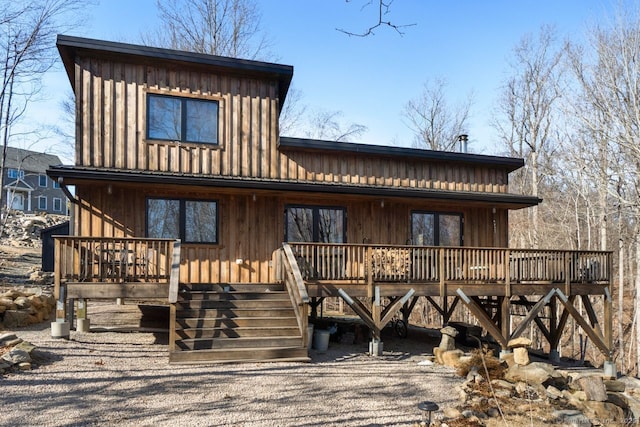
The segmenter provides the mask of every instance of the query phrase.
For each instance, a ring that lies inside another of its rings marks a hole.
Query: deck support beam
[[[491,335],[499,342],[503,350],[508,348],[508,341],[502,334],[501,330],[497,327],[488,314],[477,302],[465,295],[462,289],[458,288],[456,292],[460,297],[461,300],[469,310],[477,319],[480,323],[487,331]]]
[[[574,318],[587,335],[609,360],[611,359],[611,350],[594,329],[585,320],[575,308],[573,304],[565,294],[557,288],[556,291],[560,300],[566,309]]]
[[[351,298],[342,288],[338,289],[338,294],[354,311],[372,331],[372,340],[370,346],[370,355],[375,356],[382,355],[382,350],[381,331],[392,319],[403,306],[415,293],[415,289],[410,289],[403,297],[394,299],[384,310],[381,310],[380,299],[380,287],[375,287],[371,310],[368,309],[363,303],[356,299]]]
[[[510,336],[510,340],[519,337],[529,325],[532,320],[538,318],[538,314],[550,301],[555,294],[555,290],[553,290],[548,293],[535,304],[527,314],[523,320],[513,332]],[[525,299],[526,302],[526,297],[521,297],[521,299]],[[548,339],[548,330],[546,335]]]

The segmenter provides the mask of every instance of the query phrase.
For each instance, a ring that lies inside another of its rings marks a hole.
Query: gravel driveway
[[[36,355],[38,366],[31,371],[8,374],[0,378],[0,425],[16,425],[69,426],[73,425],[274,426],[410,426],[421,420],[417,405],[422,400],[433,400],[443,408],[458,403],[454,386],[463,382],[451,369],[436,365],[419,365],[431,352],[433,343],[427,344],[423,341],[392,339],[385,340],[385,355],[376,359],[365,355],[367,344],[353,345],[331,343],[327,353],[321,354],[311,351],[312,363],[270,363],[191,365],[169,365],[166,337],[141,332],[133,333],[111,332],[71,333],[71,340],[52,339],[47,324],[15,331],[22,339],[37,345]]]

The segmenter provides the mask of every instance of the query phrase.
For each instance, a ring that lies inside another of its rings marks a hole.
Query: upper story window
[[[58,189],[60,188],[60,184],[56,181],[53,181],[53,188]]]
[[[425,246],[463,246],[463,231],[462,233],[463,219],[462,214],[456,213],[420,212],[415,211],[411,215],[411,223],[412,243],[416,245]]]
[[[8,169],[8,177],[14,179],[24,179],[24,177],[25,175],[23,170],[12,169]]]
[[[147,94],[147,138],[151,139],[195,143],[218,144],[218,112],[219,106],[217,101],[152,94]]]
[[[47,176],[45,175],[39,175],[39,186],[42,187],[47,187]]]

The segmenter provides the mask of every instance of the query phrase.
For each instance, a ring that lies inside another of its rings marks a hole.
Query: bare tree
[[[143,43],[162,47],[208,54],[249,59],[267,59],[273,56],[270,51],[271,43],[262,28],[260,10],[254,0],[156,0],[161,24],[155,31],[142,35]]]
[[[450,106],[447,101],[445,91],[447,83],[444,79],[439,78],[434,80],[425,82],[422,92],[415,99],[411,100],[405,105],[404,114],[408,121],[408,127],[415,133],[414,146],[418,148],[424,148],[432,150],[453,151],[456,147],[459,135],[468,133],[466,128],[473,102],[473,96],[469,95],[466,100],[454,107]]]
[[[4,2],[0,15],[0,138],[3,148],[0,164],[0,190],[5,185],[3,181],[7,148],[14,135],[12,131],[14,126],[23,116],[30,102],[34,100],[40,91],[42,77],[54,64],[58,57],[55,48],[55,37],[58,31],[70,28],[80,21],[81,11],[88,2],[79,2],[75,0],[27,0],[20,2]],[[4,209],[3,192],[0,191],[0,206]]]
[[[369,6],[375,7],[377,20],[364,31],[358,33],[338,28],[336,30],[349,36],[364,37],[375,35],[375,30],[382,27],[387,27],[393,29],[400,35],[404,35],[404,28],[417,25],[415,23],[407,24],[402,24],[392,23],[388,17],[390,13],[391,6],[394,2],[394,0],[367,0],[362,7],[363,10]],[[352,0],[344,0],[348,3]]]
[[[637,59],[640,54],[640,22],[639,11],[621,10],[613,26],[609,28],[593,27],[589,32],[589,37],[585,47],[574,46],[570,49],[571,57],[571,68],[576,79],[584,101],[590,108],[592,114],[584,114],[579,116],[583,126],[593,133],[601,137],[600,152],[602,168],[607,170],[608,182],[605,186],[610,196],[616,200],[619,207],[618,221],[625,221],[623,214],[627,215],[626,220],[633,231],[630,240],[636,248],[629,253],[635,267],[635,300],[636,348],[640,341],[640,328],[637,328],[640,311],[640,236],[640,66]],[[640,351],[636,351],[636,366],[640,368]],[[621,294],[624,280],[621,276],[619,285]],[[602,161],[611,158],[615,152],[615,161]],[[618,321],[623,321],[621,312]],[[625,247],[620,243],[619,248]]]
[[[510,154],[527,159],[525,168],[519,180],[520,191],[536,195],[540,195],[540,185],[543,178],[542,167],[551,160],[556,141],[554,125],[557,105],[562,93],[560,87],[562,50],[557,47],[555,39],[555,31],[549,27],[542,27],[536,39],[530,35],[524,37],[515,48],[513,61],[511,65],[512,75],[504,86],[494,125],[502,142]],[[530,209],[528,244],[535,248],[539,246],[539,224],[538,207]]]
[[[343,123],[343,113],[340,111],[331,111],[317,110],[310,115],[309,124],[307,128],[306,137],[314,139],[323,139],[335,141],[350,141],[361,136],[366,132],[367,127],[363,125],[355,123]]]

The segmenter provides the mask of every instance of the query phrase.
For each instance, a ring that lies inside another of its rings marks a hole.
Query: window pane
[[[38,197],[38,209],[45,210],[47,209],[47,198],[43,196],[39,196],[41,197]]]
[[[413,244],[423,246],[435,246],[435,235],[434,231],[435,223],[434,219],[435,215],[426,213],[412,213],[412,240]]]
[[[186,113],[187,117],[186,130],[186,140],[190,142],[197,142],[217,144],[218,128],[218,103],[214,101],[192,100],[186,100]]]
[[[318,209],[318,241],[325,243],[343,243],[344,239],[344,213],[342,209]]]
[[[185,201],[185,242],[202,242],[213,243],[217,242],[217,202]]]
[[[461,246],[461,219],[460,215],[439,215],[439,246]]]
[[[42,187],[47,187],[47,177],[44,175],[39,175],[39,186]]]
[[[313,242],[313,210],[308,208],[287,208],[287,225],[286,223],[287,231],[287,240],[291,242]]]
[[[149,139],[156,139],[176,141],[181,141],[181,99],[162,96],[149,95],[147,104],[148,112],[148,124],[147,134]]]
[[[179,220],[180,202],[176,200],[148,199],[147,204],[147,235],[151,238],[170,238],[175,239],[179,238]]]
[[[53,210],[58,212],[61,211],[61,199],[57,198],[54,198],[53,201]]]

